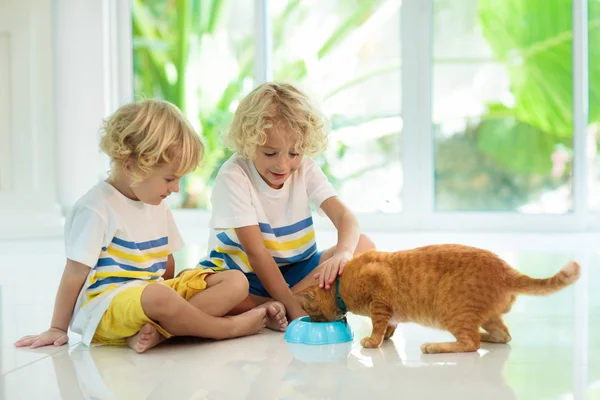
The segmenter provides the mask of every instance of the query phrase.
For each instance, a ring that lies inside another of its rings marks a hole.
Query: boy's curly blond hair
[[[148,99],[123,105],[114,113],[103,121],[101,132],[100,149],[110,157],[112,167],[120,168],[132,156],[135,161],[130,172],[134,184],[140,182],[146,178],[158,167],[175,162],[179,164],[175,174],[180,177],[192,171],[198,166],[204,155],[204,147],[198,135],[178,108],[171,103],[160,100]]]
[[[227,147],[248,159],[254,159],[258,147],[264,145],[267,140],[265,129],[271,128],[277,124],[281,124],[297,136],[295,151],[301,154],[311,155],[325,150],[327,143],[327,127],[326,120],[319,110],[302,91],[289,84],[273,82],[268,82],[257,87],[241,101],[236,111],[230,128],[224,137],[224,141]]]

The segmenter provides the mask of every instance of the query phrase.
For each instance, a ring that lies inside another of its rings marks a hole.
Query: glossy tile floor
[[[370,332],[370,320],[353,316],[349,318],[355,333],[354,343],[316,347],[286,344],[282,334],[265,331],[256,336],[221,342],[181,339],[162,345],[146,354],[138,355],[126,348],[84,347],[74,334],[68,346],[38,350],[16,349],[11,344],[21,336],[44,330],[49,324],[56,289],[64,263],[62,243],[58,241],[40,241],[0,242],[0,399],[303,399],[472,399],[600,399],[600,264],[598,235],[467,235],[409,233],[373,235],[380,248],[386,250],[409,248],[425,244],[451,242],[484,247],[496,252],[517,268],[535,277],[545,277],[556,273],[569,259],[577,259],[583,266],[583,277],[575,286],[549,297],[520,297],[506,319],[514,339],[510,345],[485,345],[477,354],[421,355],[419,345],[426,341],[450,340],[450,334],[410,324],[400,326],[392,340],[378,350],[362,350],[357,340]],[[205,249],[192,243],[176,256],[179,269],[191,265]],[[333,243],[335,235],[320,232],[319,241],[324,247]],[[186,232],[186,239],[201,238],[199,234]]]

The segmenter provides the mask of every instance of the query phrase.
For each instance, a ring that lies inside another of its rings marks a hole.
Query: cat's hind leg
[[[426,354],[447,353],[472,352],[477,351],[480,346],[480,339],[478,329],[472,328],[465,328],[455,332],[451,331],[458,341],[454,342],[424,343],[421,347],[422,352]]]
[[[484,323],[481,327],[487,332],[480,332],[480,339],[482,342],[501,343],[508,343],[511,339],[508,329],[502,320],[501,316],[494,316]]]
[[[480,337],[479,328],[483,320],[478,312],[469,312],[456,311],[448,315],[444,324],[445,328],[456,338],[456,342],[426,343],[421,346],[422,352],[428,354],[443,353],[473,352],[478,350],[480,346]]]
[[[388,325],[384,336],[384,340],[388,340],[394,335],[397,325]]]
[[[392,307],[387,304],[385,301],[373,300],[370,305],[370,315],[373,327],[372,332],[370,337],[366,337],[361,340],[361,345],[366,348],[376,348],[381,345],[387,332],[388,325],[393,313]]]

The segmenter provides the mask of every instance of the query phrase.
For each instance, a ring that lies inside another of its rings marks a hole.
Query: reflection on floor
[[[426,341],[450,340],[450,334],[410,324],[401,325],[392,340],[378,350],[363,350],[357,342],[371,330],[369,320],[352,315],[349,319],[356,335],[353,343],[316,347],[286,344],[282,334],[266,331],[252,337],[220,342],[213,342],[181,338],[165,344],[144,355],[138,355],[126,348],[84,347],[74,334],[68,347],[35,350],[13,349],[12,344],[18,337],[45,329],[49,323],[56,289],[64,263],[61,241],[0,242],[0,399],[112,399],[357,399],[402,398],[417,399],[447,398],[528,399],[573,398],[578,399],[600,399],[600,260],[596,250],[600,237],[592,235],[469,235],[412,233],[372,235],[382,250],[403,249],[425,244],[450,242],[468,244],[490,249],[524,272],[537,277],[551,276],[572,258],[583,266],[582,280],[575,286],[547,298],[521,296],[506,319],[513,338],[510,345],[485,344],[477,354],[421,355],[419,345]],[[192,244],[176,255],[178,269],[190,266],[204,251],[203,246]],[[318,242],[324,247],[333,244],[335,234],[321,232]]]

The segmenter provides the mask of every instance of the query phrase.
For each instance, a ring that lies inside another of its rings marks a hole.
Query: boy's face
[[[173,163],[156,168],[146,179],[133,186],[130,187],[133,193],[138,200],[151,205],[158,205],[169,195],[174,192],[179,192],[181,177],[177,177],[175,174],[177,167],[177,163]]]
[[[299,167],[302,160],[302,155],[295,152],[295,136],[279,124],[276,124],[271,128],[266,129],[267,141],[263,146],[258,147],[255,159],[253,161],[258,172],[264,181],[271,187],[275,189],[280,189],[284,183]]]

